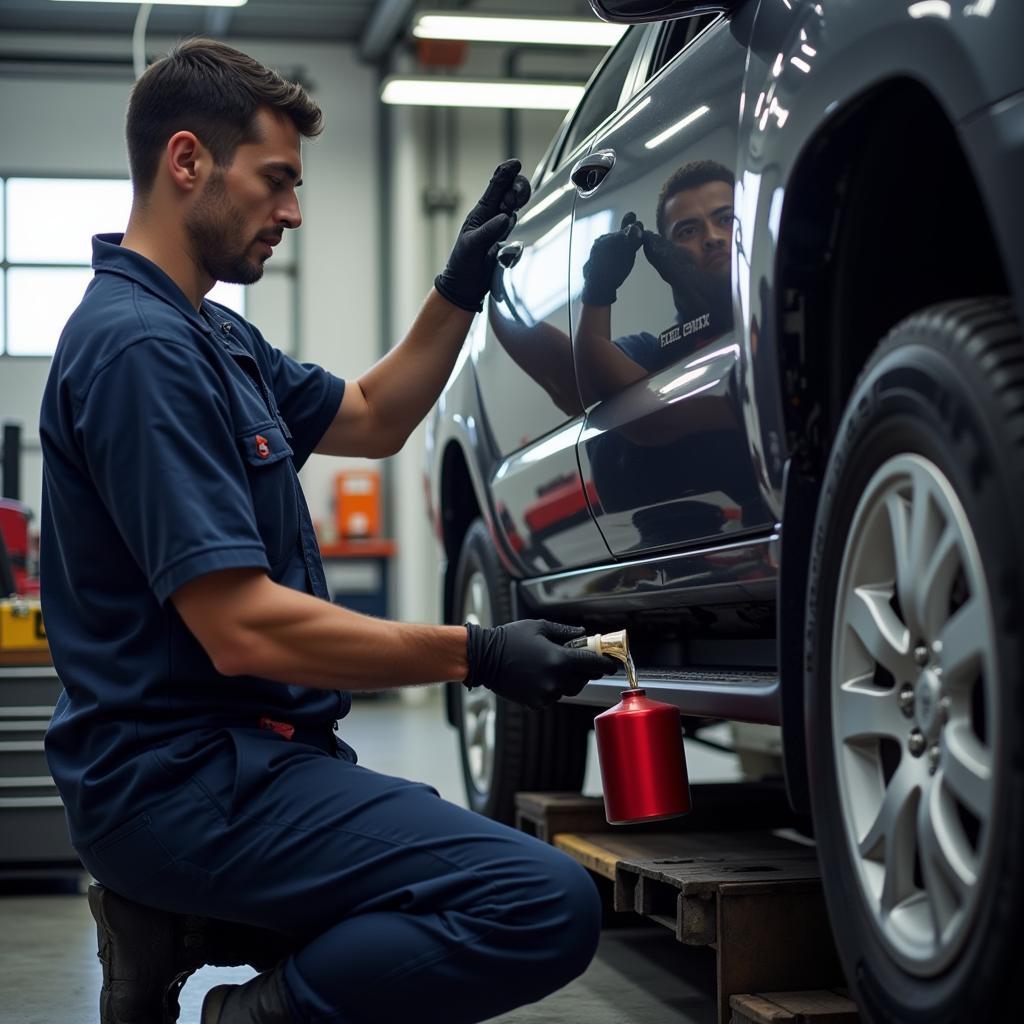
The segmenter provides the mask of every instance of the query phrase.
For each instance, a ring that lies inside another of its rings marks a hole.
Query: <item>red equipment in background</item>
[[[2,425],[2,485],[0,501],[0,599],[16,594],[25,597],[39,596],[39,578],[29,573],[34,570],[34,558],[30,557],[30,544],[29,523],[32,517],[31,509],[19,500],[21,496],[21,425],[19,421],[7,420]]]
[[[31,514],[29,508],[19,501],[7,498],[0,498],[0,592],[0,598],[16,594],[23,596],[39,596],[39,577],[29,576],[29,534],[28,525]]]

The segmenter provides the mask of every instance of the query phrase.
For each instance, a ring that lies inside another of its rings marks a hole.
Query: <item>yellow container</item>
[[[42,617],[40,600],[30,598],[10,598],[0,600],[0,651],[17,650],[47,650],[48,644]]]

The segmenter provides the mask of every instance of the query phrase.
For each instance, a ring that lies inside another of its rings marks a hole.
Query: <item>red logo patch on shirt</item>
[[[291,740],[294,734],[294,727],[290,724],[277,721],[264,716],[259,719],[259,727],[266,730],[273,731],[288,740]]]
[[[271,454],[269,444],[266,438],[258,434],[255,438],[256,451],[260,458],[266,459]]]

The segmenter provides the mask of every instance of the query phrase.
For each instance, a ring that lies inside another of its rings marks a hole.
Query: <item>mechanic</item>
[[[127,233],[94,238],[94,278],[61,336],[45,391],[40,426],[45,461],[41,524],[42,598],[55,665],[65,686],[46,737],[46,758],[65,803],[73,845],[105,891],[95,907],[104,977],[103,1024],[160,1020],[164,989],[202,963],[259,961],[279,935],[288,954],[245,984],[215,987],[203,1001],[202,1024],[302,1021],[479,1021],[549,994],[583,971],[596,949],[601,913],[596,888],[582,867],[543,842],[441,800],[432,787],[366,770],[333,727],[350,709],[350,692],[456,679],[539,709],[614,668],[614,662],[562,646],[582,629],[531,619],[492,628],[401,624],[358,615],[331,603],[309,514],[295,473],[312,453],[378,457],[396,452],[436,400],[490,284],[496,252],[530,193],[516,160],[502,164],[460,230],[451,255],[405,339],[359,379],[349,383],[273,349],[252,324],[204,297],[216,281],[254,283],[285,230],[299,228],[300,140],[321,132],[321,111],[303,90],[236,50],[210,40],[190,40],[153,65],[135,83],[126,130],[134,198]]]

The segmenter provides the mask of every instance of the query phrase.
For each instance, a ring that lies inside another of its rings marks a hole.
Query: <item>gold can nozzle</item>
[[[604,634],[595,634],[570,641],[564,646],[576,648],[586,648],[600,655],[608,655],[623,663],[630,678],[630,687],[636,686],[635,675],[630,672],[633,664],[628,643],[627,631],[624,629]]]

